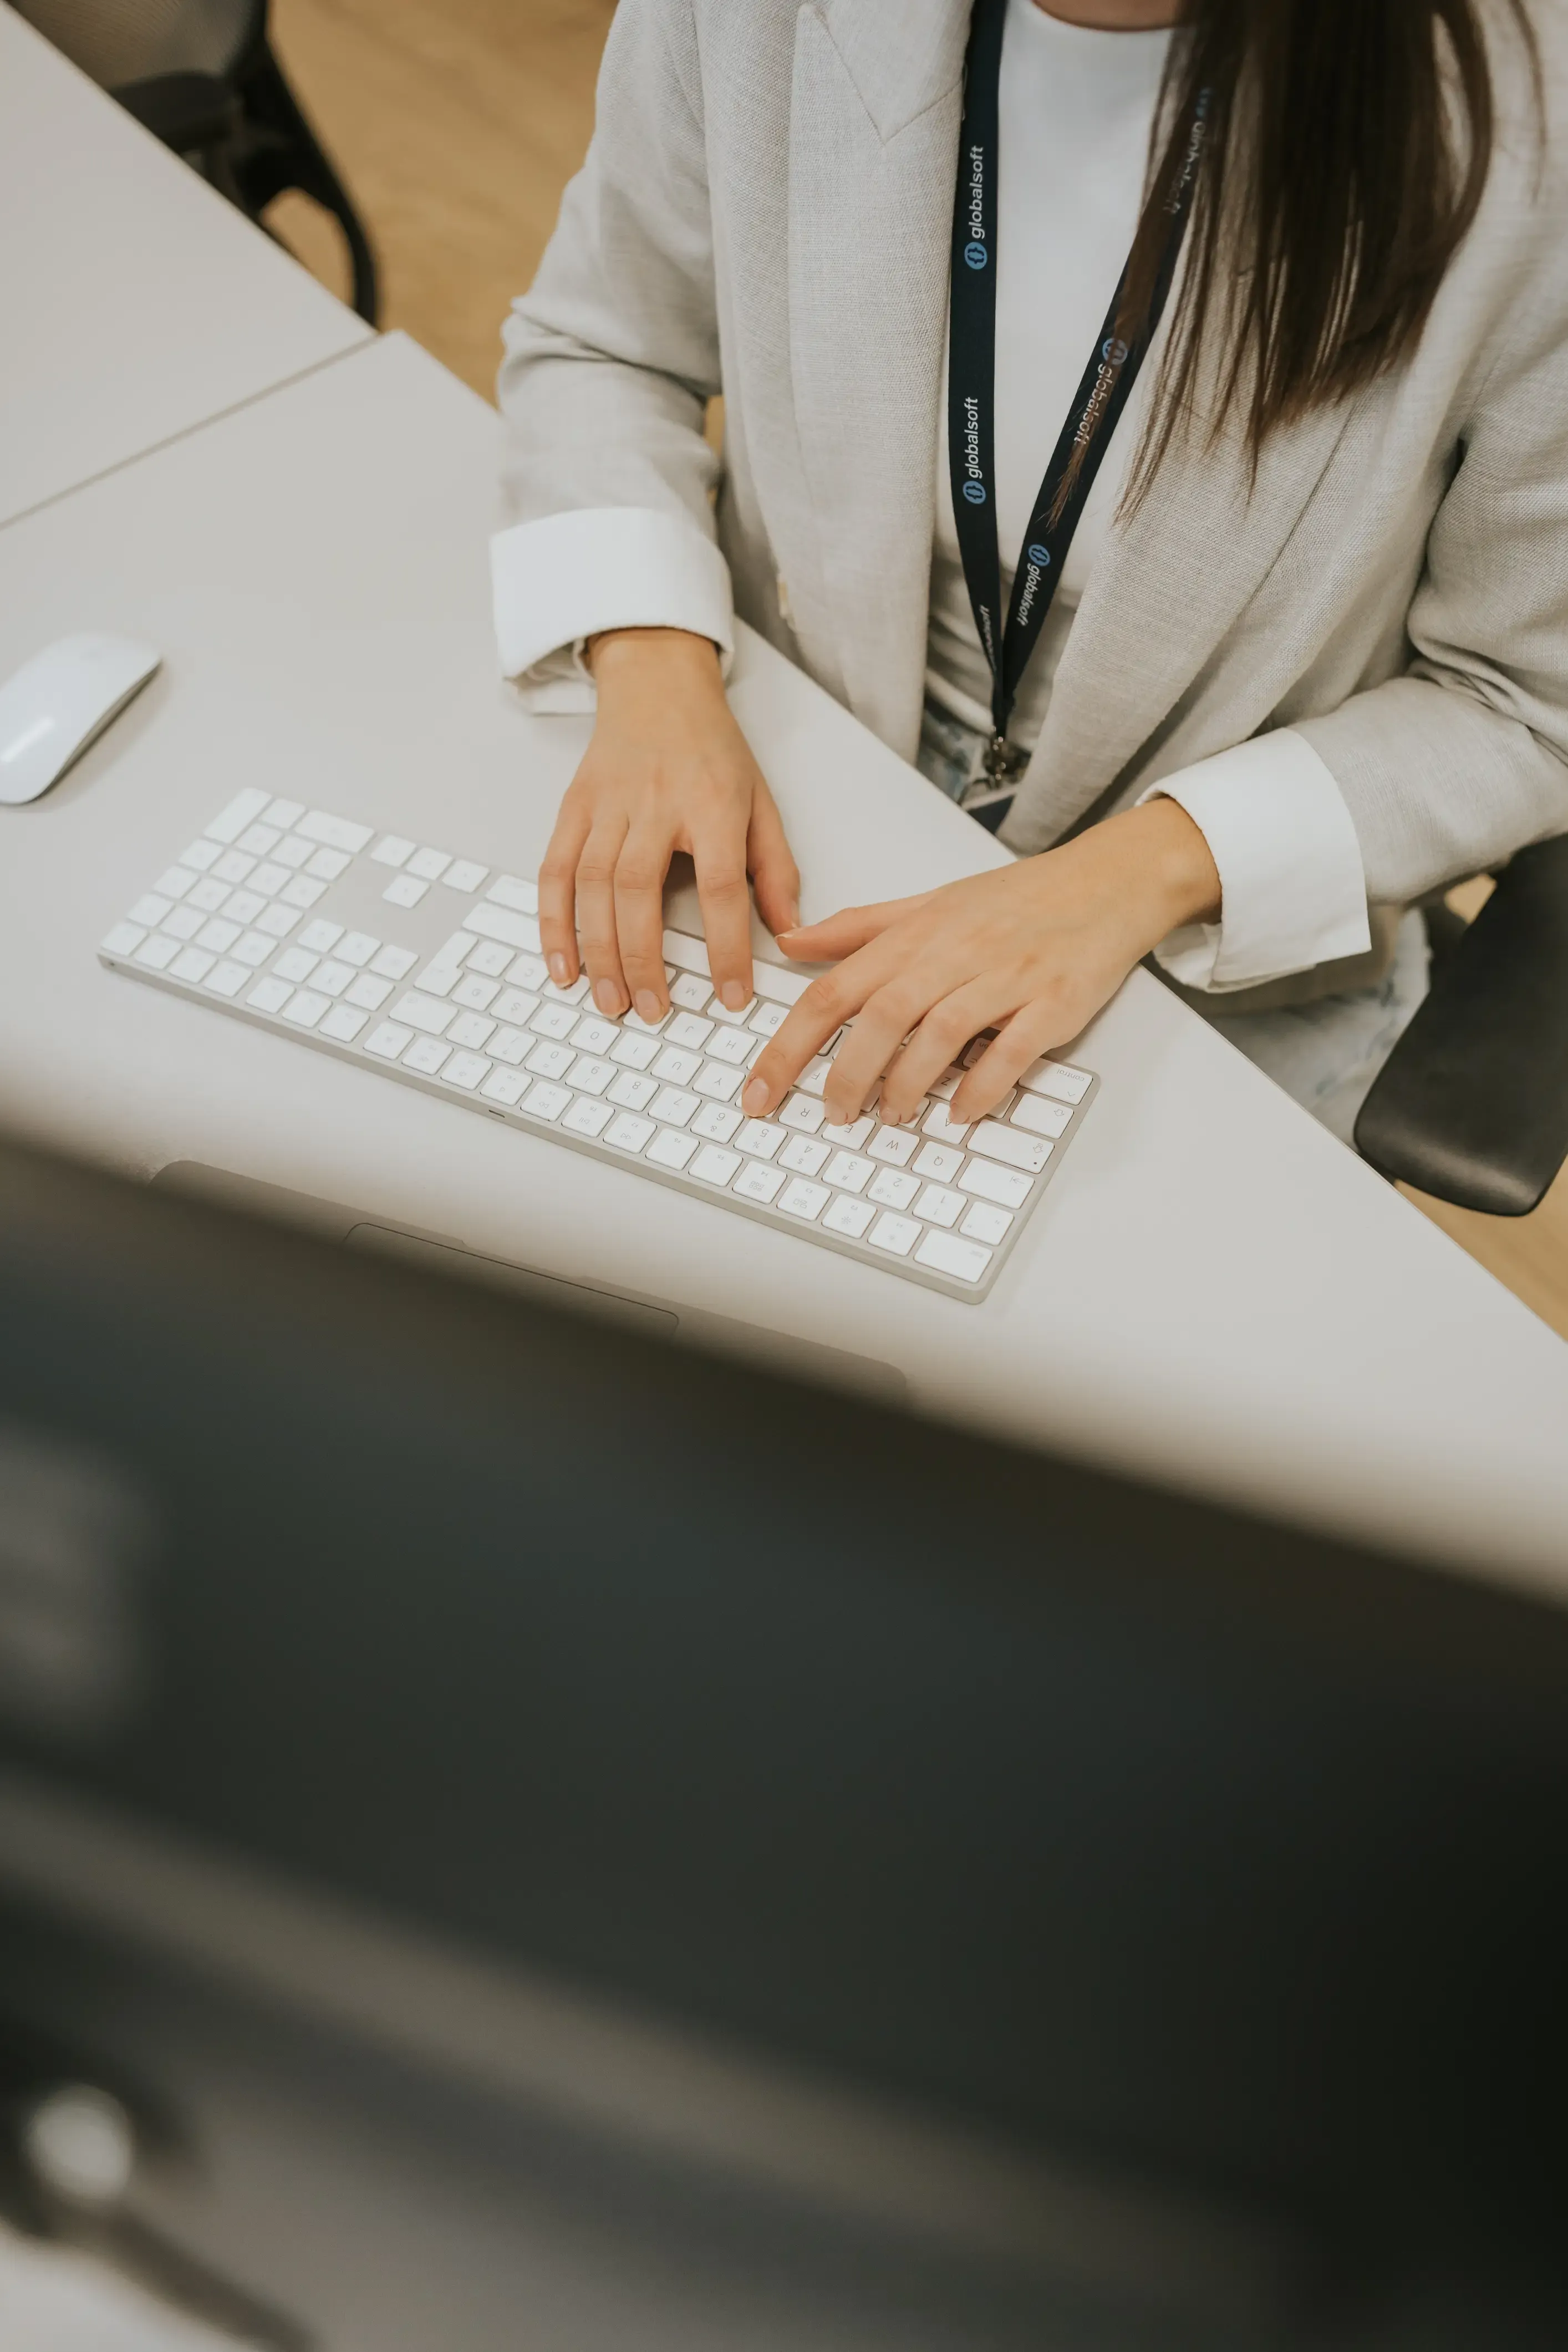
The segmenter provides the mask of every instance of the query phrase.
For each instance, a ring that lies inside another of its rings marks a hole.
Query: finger
[[[663,887],[673,845],[666,833],[633,826],[623,844],[614,877],[615,915],[622,972],[628,995],[639,1016],[651,1024],[669,1010],[663,950]]]
[[[917,970],[905,967],[869,997],[836,1055],[823,1097],[831,1122],[848,1126],[858,1117],[884,1073],[896,1059],[906,1037],[930,1010],[932,987]],[[889,1118],[884,1085],[881,1117]],[[910,1105],[919,1100],[919,1094],[910,1096]]]
[[[971,1068],[950,1103],[950,1114],[955,1124],[968,1124],[983,1117],[1005,1097],[1022,1075],[1047,1048],[1067,1042],[1082,1024],[1074,1012],[1054,999],[1037,999],[1017,1011]]]
[[[882,1091],[880,1114],[889,1124],[906,1125],[930,1089],[979,1033],[1015,1010],[1006,985],[997,980],[982,978],[963,985],[933,1003],[889,1066]],[[1003,1082],[984,1108],[989,1108],[1005,1093],[1008,1082]]]
[[[576,878],[576,912],[584,961],[593,984],[593,1000],[599,1010],[613,1018],[630,1003],[620,963],[615,900],[615,877],[627,821],[617,813],[595,824],[579,858]]]
[[[858,1008],[885,974],[880,969],[874,947],[814,981],[796,1003],[788,1018],[757,1060],[742,1096],[742,1108],[750,1117],[763,1117],[780,1101],[820,1048]]]
[[[752,993],[750,918],[751,898],[746,876],[744,839],[728,828],[694,833],[692,853],[711,977],[716,994],[732,1011],[747,1004]]]
[[[559,986],[569,986],[579,973],[575,911],[575,880],[580,857],[590,830],[586,812],[569,797],[561,809],[538,877],[540,931],[542,950],[552,978]]]
[[[775,803],[764,783],[754,793],[746,854],[759,914],[774,935],[798,927],[800,878]]]
[[[921,908],[934,893],[924,893],[900,899],[844,909],[818,923],[798,928],[779,940],[786,953],[801,961],[837,961],[851,954],[879,936],[894,922]]]

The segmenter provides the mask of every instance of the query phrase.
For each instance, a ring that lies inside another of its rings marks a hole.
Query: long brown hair
[[[1483,16],[1486,0],[1188,0],[1169,63],[1149,193],[1128,275],[1124,333],[1145,317],[1164,250],[1171,202],[1186,170],[1194,171],[1186,249],[1160,386],[1130,496],[1137,503],[1193,402],[1202,350],[1218,352],[1219,419],[1243,401],[1253,464],[1269,434],[1313,408],[1357,392],[1398,365],[1417,344],[1446,269],[1478,213],[1491,162],[1498,116]],[[1529,54],[1540,106],[1540,63],[1522,0],[1505,0]],[[1201,141],[1193,162],[1193,126],[1201,115]]]

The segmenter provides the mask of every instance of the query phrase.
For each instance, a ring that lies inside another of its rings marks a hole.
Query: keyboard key
[[[742,1115],[731,1106],[706,1100],[695,1114],[690,1123],[691,1131],[703,1138],[723,1144],[728,1144],[742,1122]]]
[[[339,878],[347,868],[351,861],[347,853],[338,849],[322,848],[316,851],[310,858],[304,870],[312,877],[329,883]]]
[[[928,1184],[914,1205],[914,1213],[924,1221],[946,1229],[954,1226],[967,1204],[963,1194],[935,1184]]]
[[[1076,1105],[1083,1099],[1092,1082],[1092,1075],[1045,1057],[1022,1075],[1018,1083],[1025,1090]]]
[[[166,917],[162,927],[169,935],[183,941],[188,941],[202,929],[206,919],[199,908],[177,906]]]
[[[319,957],[307,951],[301,944],[280,953],[274,967],[274,975],[298,985],[309,980],[320,961]]]
[[[596,1139],[615,1115],[614,1108],[608,1102],[580,1096],[573,1103],[562,1122],[563,1128]]]
[[[778,1155],[778,1164],[793,1172],[807,1177],[816,1176],[831,1154],[831,1147],[805,1135],[796,1133],[791,1135]]]
[[[1031,1190],[1031,1179],[1024,1173],[983,1159],[972,1159],[958,1181],[960,1190],[1014,1211],[1022,1206]]]
[[[882,1127],[866,1146],[868,1156],[883,1163],[897,1167],[905,1167],[920,1148],[920,1138],[904,1130]]]
[[[547,1002],[542,1003],[529,1024],[535,1034],[557,1039],[567,1038],[578,1024],[574,1008],[559,1003]]]
[[[776,1034],[788,1016],[788,1007],[775,1003],[760,1002],[748,1024],[752,1033],[767,1039]]]
[[[391,867],[402,867],[412,855],[416,845],[403,837],[390,835],[383,837],[372,852],[373,860]]]
[[[237,895],[229,885],[209,875],[198,882],[188,897],[187,903],[203,908],[207,912],[217,912],[231,897]]]
[[[514,1107],[531,1083],[525,1072],[513,1068],[493,1068],[479,1090],[484,1097],[507,1107]]]
[[[663,952],[666,962],[676,966],[679,971],[702,975],[710,979],[710,969],[707,948],[703,941],[688,935],[667,929],[663,935]]]
[[[621,1015],[623,1027],[645,1037],[658,1037],[665,1029],[671,1016],[668,1012],[649,1022],[633,1009]]]
[[[469,860],[458,860],[449,864],[440,877],[444,887],[458,892],[470,894],[477,891],[487,877],[488,867]]]
[[[318,953],[328,953],[336,948],[344,936],[342,926],[326,918],[316,918],[300,932],[299,945]],[[367,955],[355,956],[348,954],[346,944],[339,951],[342,960],[356,965],[368,960]],[[369,945],[373,950],[374,944],[373,940]]]
[[[157,894],[148,893],[140,898],[130,911],[130,920],[149,929],[155,929],[172,910],[172,902]]]
[[[1070,1123],[1072,1113],[1070,1106],[1046,1097],[1026,1092],[1020,1095],[1011,1113],[1010,1124],[1052,1139],[1060,1138]]]
[[[533,918],[508,910],[488,901],[469,908],[465,918],[468,928],[480,936],[499,940],[517,950],[538,956],[541,943],[538,923]]]
[[[418,905],[427,891],[429,885],[405,873],[399,873],[381,894],[386,902],[405,908],[411,908]]]
[[[690,1012],[681,1011],[670,1020],[665,1032],[666,1038],[671,1045],[701,1050],[714,1032],[714,1024]]]
[[[460,969],[455,962],[437,959],[424,969],[416,977],[415,987],[427,995],[445,998],[451,994],[460,975]]]
[[[976,1127],[970,1139],[971,1151],[1035,1174],[1041,1171],[1055,1148],[1050,1140],[988,1119]]]
[[[259,968],[274,951],[278,942],[259,930],[251,929],[244,933],[229,950],[234,960],[253,969]]]
[[[564,1076],[576,1058],[571,1047],[546,1039],[539,1042],[529,1055],[526,1066],[533,1073],[547,1079],[557,1080]]]
[[[354,1041],[369,1018],[368,1013],[355,1009],[345,1001],[334,1003],[323,1017],[320,1025],[320,1034],[337,1042],[351,1043]]]
[[[901,1212],[909,1207],[921,1189],[918,1179],[905,1171],[885,1167],[878,1171],[868,1188],[868,1196],[872,1202]]]
[[[356,854],[366,846],[374,837],[374,828],[319,811],[310,811],[300,819],[295,830],[310,842]]]
[[[299,988],[281,1009],[283,1018],[302,1028],[314,1028],[331,1006],[331,1000],[317,991]]]
[[[291,835],[279,842],[274,855],[274,863],[291,871],[300,870],[308,866],[315,853],[310,843],[296,835]]]
[[[802,1073],[796,1083],[800,1090],[808,1095],[820,1097],[824,1093],[826,1077],[832,1066],[832,1056],[822,1055],[814,1059]]]
[[[347,1002],[369,1012],[378,1011],[391,993],[393,985],[392,982],[376,979],[372,973],[361,972],[350,983],[345,992]]]
[[[227,919],[247,926],[254,923],[265,908],[267,902],[265,898],[247,887],[225,892],[213,911],[222,911]],[[187,901],[187,909],[196,902],[194,892],[191,900]],[[220,891],[224,886],[213,886]]]
[[[253,871],[257,863],[255,859],[236,850],[228,850],[219,857],[212,869],[212,877],[233,886],[244,882]]]
[[[231,960],[218,961],[208,976],[205,984],[208,990],[225,998],[233,999],[255,976],[246,966]]]
[[[847,1125],[838,1125],[831,1122],[826,1123],[820,1130],[822,1137],[830,1143],[858,1152],[862,1150],[877,1124],[874,1116],[866,1115]]]
[[[179,901],[196,884],[197,878],[195,873],[176,865],[167,870],[153,886],[153,894],[174,901]]]
[[[959,1229],[963,1234],[989,1245],[999,1244],[1005,1237],[1014,1221],[1013,1215],[1005,1210],[987,1202],[976,1202],[968,1211]]]
[[[567,1081],[575,1090],[595,1097],[604,1094],[616,1074],[614,1064],[591,1055],[580,1055],[570,1071]]]
[[[785,971],[759,960],[753,960],[753,983],[758,996],[781,1004],[787,1009],[795,1003],[810,984],[808,977]]]
[[[411,950],[388,944],[377,950],[371,960],[370,968],[373,972],[395,982],[403,979],[413,970],[419,958]]]
[[[668,1083],[681,1086],[689,1085],[695,1077],[701,1065],[701,1056],[698,1053],[673,1046],[664,1046],[651,1066],[655,1076]]]
[[[143,927],[127,921],[115,925],[102,941],[103,950],[111,955],[123,957],[131,955],[147,935]]]
[[[728,1027],[719,1029],[710,1040],[707,1048],[710,1058],[744,1068],[761,1049],[761,1041],[745,1029]]]
[[[473,1011],[462,1011],[458,1013],[446,1033],[448,1042],[462,1048],[476,1051],[485,1046],[496,1030],[498,1024],[492,1020]]]
[[[961,1146],[970,1132],[969,1124],[954,1123],[945,1103],[936,1103],[923,1122],[923,1133],[930,1140],[951,1146]]]
[[[571,1034],[571,1042],[582,1052],[601,1055],[607,1054],[618,1040],[619,1032],[616,1024],[596,1014],[591,1014],[580,1019]]]
[[[720,1188],[726,1188],[742,1163],[741,1156],[714,1143],[708,1143],[699,1149],[689,1164],[689,1172],[700,1181]]]
[[[283,865],[276,863],[264,863],[256,866],[247,878],[246,887],[260,902],[277,896],[290,879],[289,870]]]
[[[576,981],[563,988],[547,978],[543,982],[541,992],[549,1000],[579,1007],[590,994],[591,983],[586,972],[580,974]]]
[[[963,1150],[950,1146],[929,1141],[920,1151],[912,1163],[913,1173],[934,1181],[945,1183],[956,1175],[963,1162]]]
[[[807,1222],[814,1222],[833,1197],[827,1188],[796,1177],[784,1187],[778,1198],[777,1205],[781,1211]]]
[[[708,1060],[693,1080],[693,1085],[699,1093],[711,1099],[725,1102],[731,1101],[742,1085],[745,1076],[744,1069]]]
[[[455,1016],[456,1008],[443,1001],[416,991],[408,991],[391,1010],[393,1019],[432,1036],[442,1036]]]
[[[299,801],[280,796],[269,801],[265,811],[266,820],[284,832],[295,826],[304,813],[304,804]]]
[[[381,1024],[365,1042],[364,1050],[384,1059],[396,1061],[413,1040],[414,1032],[389,1020]]]
[[[174,960],[169,968],[171,976],[194,984],[201,982],[211,970],[216,960],[210,952],[186,946]]]
[[[712,992],[710,982],[705,973],[680,972],[668,985],[672,1005],[700,1013],[710,1000]]]
[[[878,1213],[870,1204],[848,1193],[838,1192],[821,1221],[823,1228],[857,1240],[862,1238]]]
[[[205,873],[214,864],[221,853],[216,842],[207,839],[201,839],[193,844],[180,854],[180,864],[200,873]]]
[[[298,875],[286,884],[279,895],[285,904],[306,909],[314,906],[324,893],[326,885],[302,875]]]
[[[620,1066],[637,1070],[646,1069],[661,1050],[658,1036],[623,1032],[611,1050],[611,1058]]]
[[[451,1047],[431,1036],[419,1036],[404,1056],[402,1066],[429,1076],[438,1075],[453,1051]]]
[[[647,1150],[646,1157],[650,1162],[677,1171],[683,1171],[699,1148],[698,1139],[687,1133],[668,1127],[662,1129]]]
[[[917,1263],[968,1283],[977,1283],[984,1276],[991,1262],[993,1253],[990,1249],[944,1232],[928,1231],[914,1255]]]
[[[609,1123],[605,1132],[605,1140],[617,1150],[632,1154],[640,1154],[657,1131],[654,1121],[628,1112],[620,1112]]]
[[[540,1000],[536,995],[521,989],[510,986],[503,989],[492,1003],[491,1009],[498,1019],[516,1026],[526,1026],[539,1008]]]
[[[286,939],[297,927],[300,919],[300,911],[276,902],[265,908],[258,919],[256,928],[277,940]]]
[[[699,1107],[700,1098],[696,1094],[668,1086],[661,1089],[649,1106],[649,1116],[668,1126],[684,1128]]]
[[[488,1010],[500,992],[500,982],[470,971],[461,977],[451,992],[454,1002],[470,1010],[480,1012]]]
[[[825,1123],[826,1114],[823,1103],[807,1095],[794,1092],[774,1115],[784,1126],[807,1133],[814,1133]]]
[[[254,789],[248,789],[239,793],[205,829],[208,836],[218,843],[233,843],[247,827],[261,815],[272,797],[268,793]]]
[[[870,1245],[900,1257],[907,1256],[921,1238],[923,1228],[910,1219],[886,1212],[879,1218],[868,1235]]]
[[[272,1013],[279,1012],[294,992],[291,983],[274,977],[268,977],[259,982],[247,998],[247,1003],[262,1013]]]
[[[557,1084],[542,1079],[532,1085],[521,1107],[531,1117],[553,1122],[571,1106],[573,1098],[568,1089]]]
[[[215,918],[206,922],[197,936],[196,943],[218,954],[227,954],[241,936],[241,927],[225,918]]]
[[[829,1161],[825,1171],[825,1180],[830,1186],[853,1193],[860,1193],[876,1172],[875,1163],[852,1152],[840,1150]]]
[[[468,1092],[474,1091],[489,1073],[492,1066],[486,1056],[477,1052],[461,1050],[453,1053],[441,1073],[444,1082]]]
[[[531,1034],[510,1025],[500,1027],[489,1044],[488,1050],[494,1058],[510,1065],[520,1065],[525,1060],[535,1041]]]
[[[417,850],[407,862],[405,871],[412,876],[427,882],[433,882],[440,878],[451,863],[450,854],[426,847]]]
[[[513,911],[534,915],[538,912],[537,887],[533,882],[503,874],[494,878],[487,894],[489,901]]]
[[[281,837],[280,829],[265,824],[257,824],[248,827],[239,838],[237,846],[259,857],[267,857],[276,847]]]
[[[489,977],[498,978],[505,973],[511,958],[510,950],[504,943],[491,940],[480,940],[472,947],[467,960],[469,971]]]
[[[607,1098],[616,1105],[635,1112],[642,1112],[659,1091],[658,1082],[650,1076],[626,1070],[613,1080],[607,1091]]]
[[[738,1196],[764,1204],[771,1202],[786,1181],[784,1171],[759,1160],[749,1160],[731,1189]]]
[[[746,1156],[770,1160],[778,1150],[785,1139],[785,1131],[771,1122],[745,1119],[732,1139],[736,1149]]]
[[[705,1009],[710,1019],[715,1023],[725,1025],[745,1027],[751,1013],[756,1009],[757,1000],[754,995],[741,1009],[733,1010],[724,1005],[719,998],[714,997]]]

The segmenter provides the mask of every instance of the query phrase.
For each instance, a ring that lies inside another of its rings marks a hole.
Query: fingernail
[[[658,1000],[652,992],[645,989],[637,992],[635,1002],[637,1014],[644,1022],[651,1024],[658,1019],[660,1010]]]
[[[603,978],[595,983],[593,991],[594,1001],[600,1011],[607,1015],[613,1016],[619,1012],[622,1001],[621,992],[616,983],[607,978]]]
[[[721,999],[728,1010],[740,1011],[749,1000],[746,992],[738,982],[732,980],[723,982],[720,992]]]
[[[769,1100],[769,1089],[765,1082],[754,1076],[742,1090],[742,1108],[751,1117],[760,1117],[767,1110]]]
[[[567,960],[562,952],[551,953],[547,960],[551,976],[557,985],[563,987],[569,984],[569,976]]]
[[[800,910],[798,902],[792,902],[790,908],[790,919],[788,927],[791,930],[800,928]]]

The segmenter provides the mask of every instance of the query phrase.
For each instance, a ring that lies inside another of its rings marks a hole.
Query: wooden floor
[[[272,0],[273,37],[286,70],[366,218],[383,267],[384,325],[404,328],[485,396],[493,396],[500,324],[511,296],[526,288],[554,221],[563,185],[580,162],[592,125],[594,81],[614,0]],[[1535,1214],[1521,1220],[1487,1219],[1423,1200],[1418,1205],[1532,1308],[1568,1337],[1568,1172]],[[342,292],[347,278],[333,230],[303,199],[286,197],[273,209],[272,226],[317,273]]]

